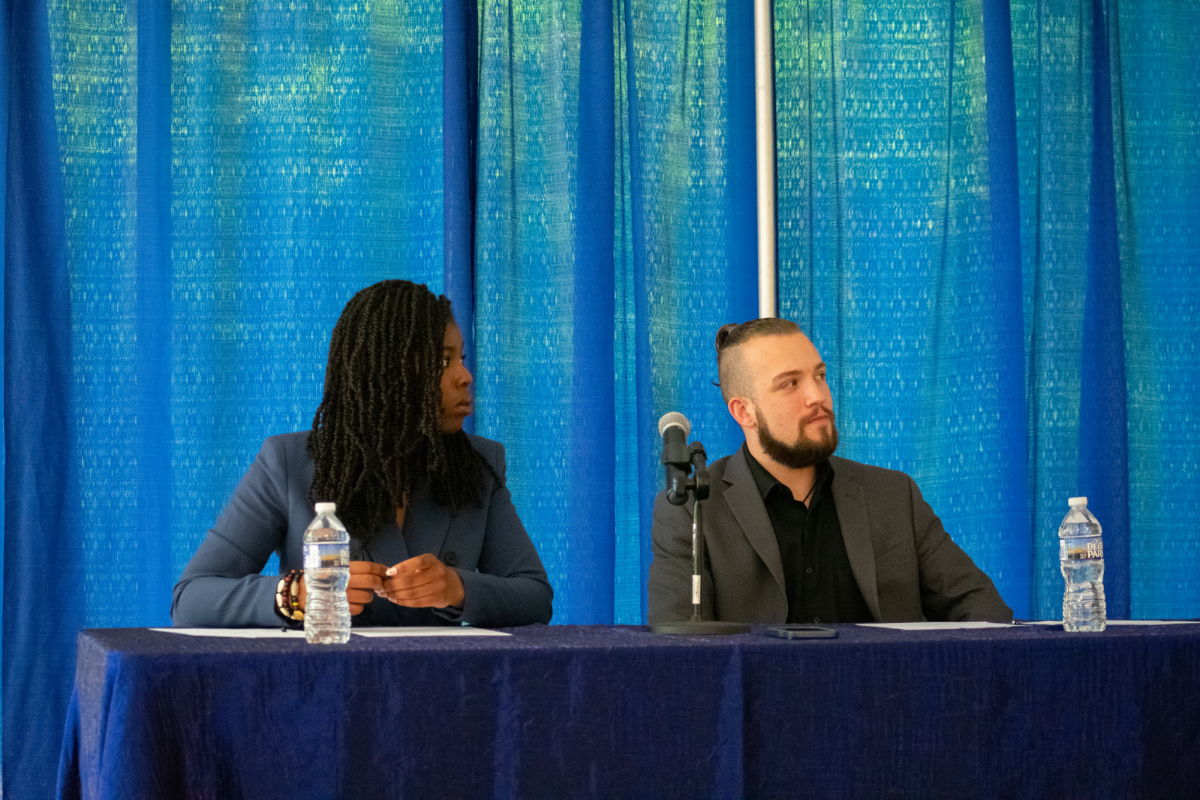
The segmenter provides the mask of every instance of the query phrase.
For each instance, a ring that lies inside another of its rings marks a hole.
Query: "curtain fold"
[[[612,24],[608,2],[485,2],[480,4],[479,152],[475,265],[475,328],[477,349],[476,430],[509,446],[508,485],[555,588],[555,622],[607,622],[613,617],[614,435],[613,386],[613,205]]]
[[[43,2],[18,3],[6,10],[6,30],[14,32],[8,43],[7,125],[5,141],[4,246],[4,592],[2,640],[3,792],[11,797],[49,796],[54,791],[57,756],[67,707],[76,633],[85,621],[80,597],[82,585],[79,450],[74,406],[71,301],[68,269],[70,254],[64,240],[63,177],[52,83],[50,34]]]
[[[443,221],[443,293],[450,299],[464,339],[464,361],[470,370],[475,371],[474,310],[474,244],[478,115],[478,10],[476,0],[447,0],[443,3],[442,62]],[[474,417],[464,420],[464,430],[474,432]]]

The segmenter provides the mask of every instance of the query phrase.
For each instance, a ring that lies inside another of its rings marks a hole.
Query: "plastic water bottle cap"
[[[332,513],[336,512],[336,503],[330,502],[319,502],[315,504],[315,511],[318,513]]]
[[[1087,497],[1073,497],[1068,500],[1069,507],[1073,507],[1084,506],[1087,504]]]

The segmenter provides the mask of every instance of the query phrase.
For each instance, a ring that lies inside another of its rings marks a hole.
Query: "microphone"
[[[668,412],[661,417],[658,423],[658,429],[664,443],[661,461],[663,465],[674,465],[682,467],[690,471],[691,459],[687,444],[687,437],[690,433],[691,427],[690,423],[684,415],[678,412]]]
[[[660,418],[658,428],[663,441],[662,463],[665,471],[666,487],[665,495],[669,504],[676,506],[685,506],[690,491],[695,501],[691,512],[692,542],[692,571],[691,582],[692,618],[686,621],[653,624],[650,631],[660,634],[710,635],[750,633],[750,625],[742,623],[703,620],[702,593],[703,567],[705,562],[702,508],[710,490],[705,450],[699,441],[687,445],[687,438],[691,431],[691,424],[684,415],[678,412],[669,412]]]

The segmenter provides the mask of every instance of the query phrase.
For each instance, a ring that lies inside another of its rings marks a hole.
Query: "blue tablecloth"
[[[705,638],[656,636],[639,627],[530,626],[504,638],[353,639],[342,647],[309,646],[301,641],[196,638],[142,629],[89,630],[80,635],[76,683],[60,766],[60,795],[70,798],[350,798],[1049,797],[1200,797],[1200,625],[1110,628],[1101,634],[1065,634],[1060,627],[1014,626],[1002,629],[920,632],[840,626],[838,639],[786,641],[752,634]]]

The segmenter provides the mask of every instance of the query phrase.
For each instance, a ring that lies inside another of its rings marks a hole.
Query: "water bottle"
[[[1106,606],[1103,585],[1104,565],[1100,523],[1088,509],[1086,497],[1069,498],[1069,511],[1059,528],[1061,569],[1065,580],[1065,590],[1063,604],[1063,626],[1067,632],[1104,631],[1106,624]]]
[[[305,532],[303,541],[304,565],[304,577],[307,595],[304,619],[305,636],[308,643],[337,644],[348,642],[350,634],[350,615],[346,592],[349,579],[349,536],[344,526],[335,515],[336,503],[323,502],[315,504],[316,516]]]

